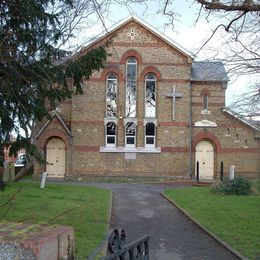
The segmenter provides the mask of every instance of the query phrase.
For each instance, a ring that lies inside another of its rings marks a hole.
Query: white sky
[[[150,0],[148,6],[137,4],[133,5],[129,8],[117,5],[111,6],[109,17],[106,17],[104,22],[107,28],[111,27],[116,23],[132,14],[136,15],[155,28],[164,33],[185,48],[195,53],[198,48],[201,47],[211,34],[212,30],[216,27],[218,21],[208,23],[208,22],[201,18],[195,25],[199,9],[198,8],[198,4],[190,4],[194,1],[180,0],[175,0],[173,5],[174,7],[174,12],[179,14],[174,22],[174,28],[165,26],[167,21],[167,16],[157,13],[160,8],[159,4],[160,0]],[[247,91],[249,85],[257,80],[255,76],[248,76],[241,76],[237,78],[231,78],[226,93],[226,105],[228,105],[235,99],[236,95],[240,95]],[[100,33],[104,30],[103,24],[95,19],[94,23],[86,28],[85,29],[83,24],[81,30],[75,35],[82,45]],[[217,48],[221,48],[221,37],[216,34],[207,47]],[[203,51],[197,55],[196,60],[210,59],[210,53]]]

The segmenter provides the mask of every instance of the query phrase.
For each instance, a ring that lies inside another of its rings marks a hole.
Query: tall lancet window
[[[117,117],[117,78],[115,74],[113,73],[109,73],[107,77],[106,97],[106,117]]]
[[[145,92],[146,90],[145,97],[145,117],[148,118],[155,118],[156,116],[156,77],[153,73],[149,73],[146,77],[145,80]]]
[[[128,59],[126,65],[126,106],[126,117],[136,117],[136,96],[137,76],[137,60],[134,58],[132,57]]]
[[[205,94],[203,96],[203,108],[204,110],[208,110],[208,96],[209,95]]]

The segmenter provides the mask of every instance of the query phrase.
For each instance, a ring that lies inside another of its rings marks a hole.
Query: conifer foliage
[[[48,111],[55,108],[58,102],[70,97],[74,94],[78,94],[82,93],[81,82],[83,78],[89,78],[94,70],[98,70],[102,67],[107,55],[105,46],[101,46],[97,49],[93,49],[83,56],[71,56],[71,53],[64,51],[61,47],[72,35],[73,16],[67,15],[72,13],[77,4],[77,0],[2,0],[0,3],[0,148],[0,162],[3,162],[3,146],[11,146],[10,153],[14,154],[21,148],[26,148],[28,152],[37,156],[37,151],[31,143],[30,136],[33,125],[36,120],[41,120],[48,115]],[[68,86],[67,81],[68,78],[72,79],[73,87]],[[12,134],[16,136],[16,142],[10,142]]]

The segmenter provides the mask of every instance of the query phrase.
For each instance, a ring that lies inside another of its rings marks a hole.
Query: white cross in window
[[[131,40],[135,40],[133,39],[138,36],[138,33],[134,31],[136,30],[132,29],[131,30],[131,31],[127,33],[127,36],[130,37]]]

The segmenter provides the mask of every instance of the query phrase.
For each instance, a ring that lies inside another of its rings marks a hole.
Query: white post
[[[234,179],[235,175],[235,167],[236,166],[232,165],[230,167],[230,180]]]
[[[44,188],[47,176],[47,172],[43,172],[41,180],[40,188],[43,189]]]

